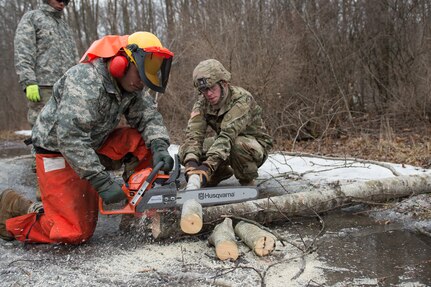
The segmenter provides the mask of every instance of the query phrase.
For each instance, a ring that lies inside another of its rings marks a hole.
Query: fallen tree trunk
[[[214,206],[203,208],[203,227],[201,231],[208,231],[209,228],[220,222],[225,218],[230,216],[248,219],[263,224],[276,221],[285,221],[287,217],[309,216],[358,203],[369,202],[377,203],[384,202],[393,199],[419,194],[431,192],[431,174],[424,174],[422,175],[407,175],[362,182],[357,182],[345,185],[333,184],[314,191],[301,192],[266,198],[234,204]],[[161,235],[157,239],[162,239],[182,232],[171,227],[180,225],[179,224],[173,225],[170,221],[170,225],[162,225]]]
[[[383,202],[393,199],[418,194],[431,192],[431,174],[425,174],[423,175],[408,175],[363,182],[358,182],[346,185],[333,185],[325,190],[317,190],[310,192],[302,192],[233,204],[208,207],[204,209],[204,224],[216,222],[220,220],[222,216],[238,216],[256,221],[262,223],[284,220],[286,216],[300,216],[311,215],[331,210],[360,202]]]

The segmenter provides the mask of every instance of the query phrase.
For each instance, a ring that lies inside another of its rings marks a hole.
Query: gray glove
[[[151,141],[151,150],[153,158],[153,167],[157,165],[160,161],[164,161],[164,164],[161,168],[162,171],[164,171],[168,172],[172,170],[174,163],[174,161],[167,150],[169,145],[164,140],[158,139],[156,139]]]
[[[89,180],[92,185],[96,190],[103,201],[106,204],[116,203],[126,199],[125,193],[123,191],[121,187],[118,183],[114,181],[106,171],[102,171],[94,177]]]

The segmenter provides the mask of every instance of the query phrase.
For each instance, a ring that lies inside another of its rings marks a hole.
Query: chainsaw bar
[[[175,183],[163,186],[155,187],[145,192],[141,200],[136,207],[136,212],[143,212],[149,209],[157,209],[177,207],[183,205],[186,200],[194,199],[203,206],[207,206],[216,205],[236,203],[245,201],[257,198],[258,192],[255,187],[247,187],[243,186],[239,187],[223,187],[205,188],[194,190],[190,190],[178,191]]]

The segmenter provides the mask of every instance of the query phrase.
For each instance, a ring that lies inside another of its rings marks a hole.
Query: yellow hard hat
[[[166,88],[169,76],[172,59],[174,54],[166,48],[163,47],[159,39],[153,34],[149,32],[144,32],[135,32],[128,37],[128,45],[124,50],[132,63],[134,63],[137,67],[141,78],[148,87],[154,91],[163,93]]]

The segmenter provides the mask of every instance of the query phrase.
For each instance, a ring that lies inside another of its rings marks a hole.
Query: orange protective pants
[[[44,213],[31,213],[6,220],[6,228],[19,241],[35,243],[56,243],[79,244],[84,242],[91,238],[96,227],[98,216],[98,194],[87,180],[81,179],[60,154],[36,154],[36,161],[37,175],[44,209]],[[111,133],[103,145],[97,152],[115,160],[120,160],[128,153],[132,153],[140,162],[135,170],[151,166],[152,157],[141,136],[136,129],[129,128],[118,128]]]

